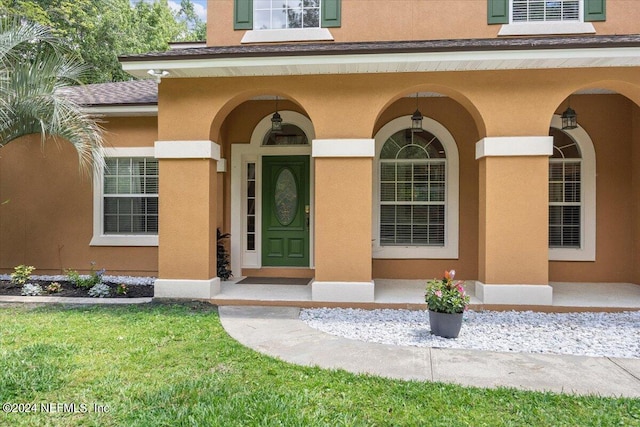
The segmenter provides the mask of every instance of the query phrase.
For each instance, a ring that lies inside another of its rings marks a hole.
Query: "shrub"
[[[75,270],[70,269],[64,270],[67,276],[69,281],[75,286],[84,289],[89,289],[93,287],[98,284],[102,283],[102,277],[106,269],[102,269],[96,272],[93,268],[96,264],[92,261],[91,266],[90,275],[81,275]]]
[[[98,298],[102,298],[109,297],[111,293],[111,288],[107,285],[102,283],[98,283],[92,287],[91,288],[88,292],[88,293],[91,297]]]
[[[50,294],[57,293],[61,292],[63,290],[61,284],[57,282],[53,282],[50,284],[45,288],[46,292]]]
[[[33,266],[20,265],[15,267],[14,268],[14,272],[10,274],[12,284],[24,285],[29,279],[32,273],[36,268]]]
[[[39,284],[35,284],[27,283],[22,287],[21,294],[21,295],[26,296],[38,296],[42,294],[42,288]]]
[[[129,289],[127,285],[123,283],[120,284],[116,286],[116,294],[119,295],[126,295]]]

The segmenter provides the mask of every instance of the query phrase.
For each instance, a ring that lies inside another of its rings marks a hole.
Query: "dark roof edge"
[[[156,61],[161,60],[192,60],[222,58],[269,57],[288,56],[308,56],[403,53],[423,53],[497,51],[531,49],[535,50],[550,49],[576,49],[640,47],[640,35],[588,35],[584,36],[491,38],[487,39],[463,39],[441,40],[411,41],[312,43],[225,46],[215,46],[186,49],[180,49],[164,52],[119,56],[120,62]]]

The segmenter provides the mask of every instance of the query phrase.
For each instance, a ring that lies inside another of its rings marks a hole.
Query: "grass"
[[[593,426],[640,425],[640,400],[578,397],[549,393],[527,392],[504,388],[489,390],[434,383],[397,381],[368,376],[291,365],[247,349],[229,337],[221,326],[214,306],[194,304],[67,308],[56,306],[38,308],[14,307],[0,309],[0,403],[35,403],[38,413],[0,413],[0,426],[361,426]]]

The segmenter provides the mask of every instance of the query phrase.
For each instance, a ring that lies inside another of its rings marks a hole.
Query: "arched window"
[[[549,248],[581,248],[582,208],[581,183],[581,164],[582,158],[578,144],[560,129],[550,128],[550,134],[553,138],[553,154],[550,159],[549,172]]]
[[[415,258],[454,259],[458,257],[458,233],[459,215],[458,186],[459,179],[457,146],[453,137],[444,126],[432,119],[425,117],[423,121],[423,129],[412,133],[410,116],[404,116],[392,120],[381,128],[376,135],[376,161],[374,165],[373,206],[373,258]]]
[[[549,161],[549,259],[559,261],[594,261],[596,252],[596,157],[592,140],[582,127],[570,130],[562,130],[561,116],[555,115],[552,120],[549,135],[553,137],[554,152]]]
[[[426,131],[414,132],[409,128],[395,133],[384,143],[380,156],[380,242],[381,246],[394,245],[406,245],[417,246],[422,245],[443,246],[445,237],[446,173],[446,155],[443,147],[438,138]]]
[[[309,144],[307,136],[304,131],[297,126],[292,124],[284,123],[282,125],[282,131],[277,133],[270,131],[272,130],[267,131],[263,139],[262,145],[266,146],[287,145],[307,145]]]

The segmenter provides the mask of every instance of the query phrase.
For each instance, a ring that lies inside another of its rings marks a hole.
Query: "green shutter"
[[[234,0],[234,30],[249,30],[253,29],[253,0]]]
[[[321,25],[323,28],[336,27],[341,27],[341,0],[321,0],[321,12],[322,20]]]
[[[584,21],[606,21],[606,0],[585,0],[584,9]]]
[[[509,24],[509,0],[488,0],[488,24]]]

